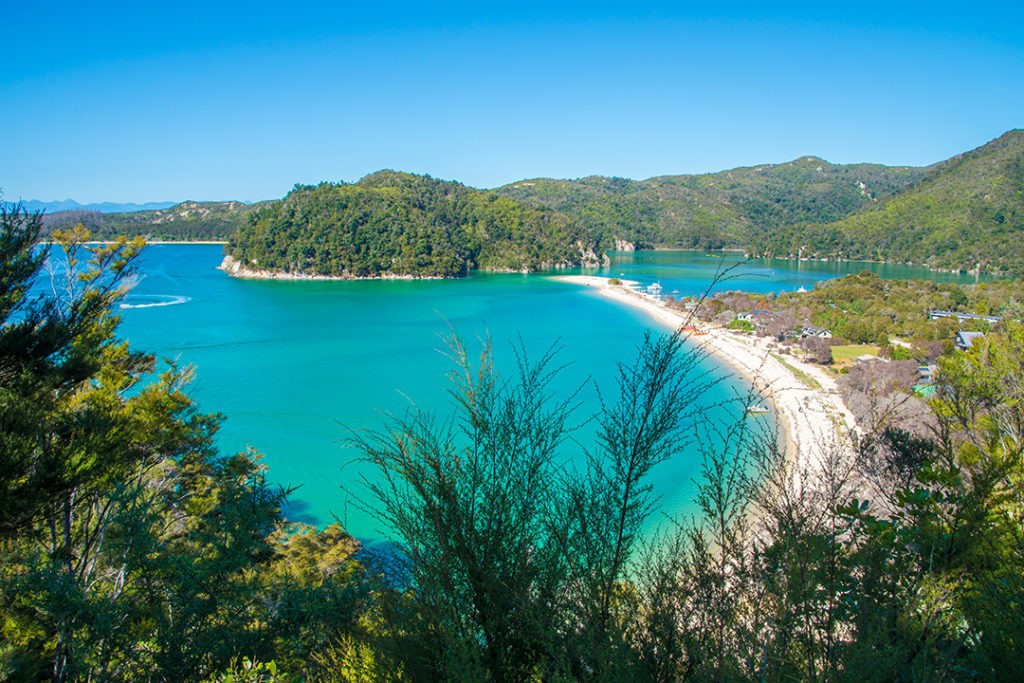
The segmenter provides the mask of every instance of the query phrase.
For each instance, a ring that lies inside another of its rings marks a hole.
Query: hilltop
[[[1024,130],[1014,130],[978,148],[933,166],[920,181],[862,211],[839,220],[808,225],[793,225],[765,235],[756,246],[765,252],[781,256],[821,256],[923,263],[933,267],[1024,274],[1024,150]]]
[[[641,181],[595,176],[574,180],[532,179],[500,187],[497,192],[535,205],[550,207],[580,219],[613,246],[618,239],[640,248],[745,248],[778,227],[804,221],[825,222],[849,216],[878,200],[908,187],[925,175],[926,169],[881,166],[872,164],[835,165],[816,157],[802,157],[791,162],[740,168],[710,174],[661,176]]]
[[[44,228],[49,232],[82,223],[98,239],[112,238],[118,235],[143,235],[150,239],[165,240],[226,240],[241,227],[249,214],[258,208],[260,204],[245,204],[237,201],[217,202],[205,202],[185,201],[167,208],[152,210],[121,213],[108,213],[86,210],[63,211],[43,215]]]
[[[939,268],[1024,275],[1024,131],[1014,130],[976,149],[928,167],[894,167],[876,164],[834,164],[812,155],[784,163],[753,166],[706,174],[661,176],[642,180],[597,176],[568,180],[540,178],[523,180],[491,190],[479,190],[458,183],[390,171],[374,173],[356,183],[298,185],[285,199],[249,205],[238,202],[185,202],[167,209],[127,213],[59,212],[45,217],[48,229],[83,222],[98,237],[137,233],[160,239],[232,239],[232,252],[283,272],[322,271],[451,275],[475,268],[525,269],[574,264],[594,254],[620,249],[655,248],[739,249],[761,256],[913,262]]]
[[[242,268],[310,276],[360,277],[397,276],[426,277],[456,277],[475,269],[496,270],[529,270],[576,265],[596,258],[593,233],[573,218],[548,209],[531,207],[493,192],[478,190],[454,182],[383,170],[352,184],[299,185],[280,201],[258,207],[229,242],[226,251]]]

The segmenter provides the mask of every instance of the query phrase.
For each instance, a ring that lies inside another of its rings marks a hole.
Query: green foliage
[[[189,240],[225,241],[245,223],[249,214],[258,209],[259,204],[244,204],[240,202],[201,202],[187,201],[166,209],[120,213],[104,213],[83,210],[57,212],[43,216],[44,233],[49,234],[56,230],[66,230],[78,224],[84,225],[95,239],[113,239],[120,235],[141,235],[150,240],[166,240],[170,241]]]
[[[620,239],[639,248],[744,249],[749,253],[787,257],[835,258],[919,263],[938,268],[1024,275],[1024,189],[1024,131],[1014,130],[981,147],[928,168],[889,167],[869,164],[835,165],[815,157],[700,175],[662,176],[641,181],[593,176],[575,180],[527,179],[490,192],[412,175],[383,170],[354,184],[298,186],[283,200],[258,204],[185,202],[169,209],[119,214],[64,212],[45,217],[46,231],[84,222],[98,237],[137,233],[160,239],[226,239],[237,233],[230,250],[251,267],[316,274],[454,276],[473,268],[531,270],[580,262],[587,254],[614,249]]]
[[[253,661],[244,657],[240,662],[234,664],[228,672],[217,675],[205,683],[290,683],[299,680],[279,670],[275,660],[267,662]]]
[[[1014,312],[1016,304],[1024,295],[1024,280],[1002,280],[974,285],[955,285],[916,280],[890,280],[865,271],[858,274],[819,282],[809,292],[787,292],[779,295],[737,294],[733,293],[717,294],[701,303],[706,310],[725,309],[743,311],[766,310],[772,315],[760,317],[761,322],[773,316],[780,320],[793,320],[797,328],[804,324],[813,324],[830,331],[836,339],[860,346],[888,347],[892,338],[911,340],[914,349],[891,348],[890,356],[897,361],[902,357],[924,359],[938,354],[926,348],[934,343],[952,340],[957,330],[986,330],[991,327],[986,321],[949,318],[930,319],[934,310],[957,310],[994,315],[1008,315]],[[867,352],[853,349],[846,353],[845,344],[832,349],[836,360]],[[759,329],[762,335],[769,329]]]
[[[746,332],[753,332],[755,328],[749,320],[741,319],[737,318],[727,325],[728,329]]]
[[[0,555],[0,676],[20,680],[203,680],[242,657],[277,653],[277,660],[312,668],[312,656],[332,639],[359,631],[356,615],[361,613],[359,568],[351,558],[358,545],[336,527],[320,531],[286,526],[279,514],[283,491],[267,484],[258,455],[249,452],[220,458],[211,445],[218,418],[199,413],[184,390],[191,373],[172,366],[157,375],[154,358],[134,352],[115,337],[117,303],[142,243],[120,240],[105,246],[83,247],[90,234],[80,227],[54,234],[64,255],[55,255],[51,287],[32,289],[48,254],[33,244],[41,229],[39,216],[17,210],[1,213],[3,257],[0,261],[0,423],[2,532]]]
[[[298,186],[283,200],[266,204],[251,215],[246,225],[231,239],[226,252],[249,268],[304,274],[358,277],[390,275],[422,277],[457,277],[473,269],[498,270],[534,270],[578,264],[597,246],[581,224],[553,211],[530,208],[512,199],[423,176],[381,171],[353,184]]]
[[[784,164],[734,169],[713,174],[658,177],[640,181],[595,176],[573,180],[538,179],[514,183],[498,189],[500,193],[537,206],[549,207],[579,219],[600,236],[602,248],[612,249],[617,238],[642,248],[663,247],[706,249],[746,247],[762,235],[772,233],[778,226],[810,221],[833,221],[869,206],[874,199],[911,185],[925,173],[923,169],[895,168],[873,165],[837,166],[809,156]]]
[[[934,166],[920,182],[863,211],[831,223],[817,218],[791,224],[754,241],[754,252],[783,256],[807,256],[922,263],[933,267],[1024,275],[1024,240],[1020,239],[1024,220],[1024,132],[1016,129],[981,147]]]
[[[697,417],[688,398],[708,385],[700,374],[696,352],[683,353],[679,336],[647,340],[635,365],[621,367],[617,399],[602,409],[597,445],[589,457],[587,471],[576,475],[565,471],[557,455],[569,438],[575,398],[548,400],[553,372],[551,353],[532,364],[521,350],[518,377],[508,382],[493,372],[489,348],[485,348],[476,368],[460,342],[452,340],[454,397],[459,414],[456,420],[439,422],[420,412],[395,422],[386,432],[358,442],[366,457],[379,468],[384,483],[373,485],[384,518],[402,543],[401,567],[408,580],[408,600],[397,600],[385,614],[397,632],[395,650],[405,652],[405,668],[412,677],[439,680],[516,680],[588,676],[618,680],[634,668],[625,633],[632,601],[624,585],[642,524],[652,511],[651,487],[646,481],[652,469],[679,447],[683,430]]]
[[[221,458],[211,445],[218,418],[200,413],[184,390],[191,373],[172,366],[157,374],[155,360],[116,340],[116,305],[141,243],[124,241],[87,249],[81,227],[57,235],[70,265],[40,297],[32,293],[48,253],[35,247],[41,220],[17,209],[0,214],[0,488],[0,677],[16,680],[330,681],[421,680],[1021,680],[1024,660],[1024,534],[1024,328],[1013,320],[995,327],[969,351],[941,359],[930,433],[884,428],[853,443],[824,441],[792,458],[771,434],[756,438],[743,420],[727,425],[701,421],[698,440],[687,438],[699,419],[690,400],[714,382],[701,371],[700,354],[678,336],[648,337],[595,418],[596,437],[579,472],[562,466],[566,448],[572,444],[576,395],[552,397],[553,353],[532,361],[519,349],[517,375],[506,380],[493,368],[487,347],[476,364],[458,341],[452,343],[455,416],[445,419],[414,411],[359,443],[384,476],[374,490],[402,548],[388,563],[364,554],[338,524],[321,529],[284,523],[279,510],[284,492],[269,485],[255,452]],[[931,307],[1011,312],[1024,297],[1019,281],[961,287],[890,282],[862,273],[774,301],[853,336],[939,337],[950,329],[923,320]],[[696,519],[678,521],[678,532],[643,544],[639,534],[655,503],[648,480],[653,469],[680,448],[696,448],[702,457]],[[371,176],[367,186],[387,192],[396,179]]]

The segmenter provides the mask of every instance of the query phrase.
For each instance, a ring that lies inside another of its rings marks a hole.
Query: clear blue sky
[[[897,165],[927,165],[984,143],[1010,129],[1024,126],[1024,10],[1001,3],[828,3],[695,3],[593,2],[429,3],[264,2],[76,3],[21,1],[6,6],[0,50],[0,187],[6,200],[141,201],[199,199],[263,199],[283,196],[296,182],[352,181],[381,168],[411,171],[486,188],[529,177],[577,177],[596,174],[641,178],[779,162],[814,153],[836,163],[868,161]]]

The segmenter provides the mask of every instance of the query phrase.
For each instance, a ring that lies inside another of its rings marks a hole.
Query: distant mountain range
[[[175,202],[120,203],[108,202],[81,204],[73,199],[67,199],[60,201],[48,201],[30,200],[21,202],[24,208],[31,212],[44,211],[48,213],[67,211],[91,211],[103,213],[115,213],[132,212],[163,209],[173,206]]]
[[[222,202],[201,202],[187,201],[161,209],[118,213],[104,213],[99,211],[82,209],[43,214],[44,227],[49,231],[71,227],[76,224],[81,224],[88,228],[94,237],[102,239],[120,235],[142,235],[154,240],[225,240],[239,229],[249,214],[263,203],[249,204],[234,201]]]
[[[527,179],[481,193],[507,200],[518,214],[533,216],[528,210],[551,211],[566,218],[552,223],[579,237],[580,243],[601,251],[628,248],[738,248],[759,256],[876,260],[919,263],[933,267],[1024,275],[1024,130],[1013,130],[978,148],[929,167],[892,167],[874,164],[836,165],[810,155],[786,163],[752,166],[708,174],[663,176],[640,181],[596,176],[573,180]],[[238,202],[188,202],[155,210],[108,214],[99,209],[55,212],[45,217],[50,228],[82,221],[98,236],[139,233],[164,239],[230,239],[239,244],[251,240],[261,207],[277,212],[295,193],[284,199],[248,205]],[[369,230],[407,240],[413,217],[417,224],[456,229],[466,214],[449,211],[445,203],[417,200],[410,190],[438,193],[436,184],[415,180],[423,177],[389,171],[376,173],[355,184],[339,183],[332,188],[362,187],[363,191],[327,191],[317,198],[343,202],[389,185],[392,195],[401,196],[401,210],[388,210],[375,194],[371,210],[355,217],[341,204],[327,212],[346,219],[333,226],[288,219],[288,239],[304,244],[313,228],[321,235],[332,230],[364,235]],[[480,199],[477,195],[448,187],[444,192],[454,197]],[[285,254],[290,245],[278,243]]]

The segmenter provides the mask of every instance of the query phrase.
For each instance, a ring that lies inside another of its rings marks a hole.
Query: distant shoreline
[[[649,295],[620,285],[610,285],[610,278],[594,276],[553,276],[557,280],[595,288],[600,294],[617,302],[640,309],[656,321],[674,330],[684,325],[694,324],[694,330],[686,336],[710,355],[728,364],[754,385],[758,394],[774,405],[786,440],[787,455],[802,470],[810,471],[820,466],[815,456],[831,444],[842,444],[855,428],[856,420],[841,400],[834,377],[821,368],[788,356],[784,360],[771,341],[709,325],[688,321],[682,313],[669,308]],[[808,386],[798,373],[816,383],[818,387]]]

